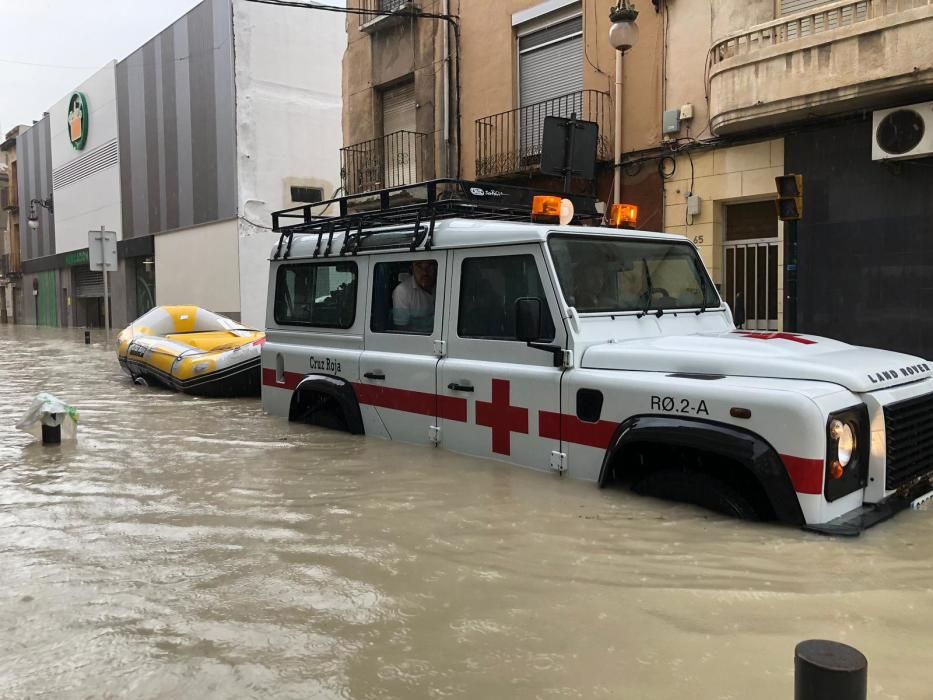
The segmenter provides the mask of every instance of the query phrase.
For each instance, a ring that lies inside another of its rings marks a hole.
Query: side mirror
[[[517,340],[524,342],[532,342],[537,340],[541,337],[542,303],[539,298],[523,297],[515,300],[515,333]]]
[[[742,328],[746,320],[745,307],[744,299],[741,293],[737,293],[734,300],[733,319],[737,328]]]

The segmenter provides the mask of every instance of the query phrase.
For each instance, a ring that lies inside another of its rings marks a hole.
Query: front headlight
[[[867,406],[861,405],[835,413],[830,416],[827,426],[827,441],[826,474],[824,492],[826,499],[830,502],[864,487],[867,483],[868,469],[868,415]]]
[[[837,460],[844,469],[850,462],[857,445],[856,437],[851,424],[836,419],[831,422],[830,431],[831,437],[836,443]]]

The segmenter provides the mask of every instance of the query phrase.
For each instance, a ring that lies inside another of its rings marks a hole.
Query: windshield
[[[578,236],[550,236],[548,244],[566,302],[580,313],[602,312],[692,309],[719,307],[720,301],[693,247],[686,243],[629,239],[589,238]]]

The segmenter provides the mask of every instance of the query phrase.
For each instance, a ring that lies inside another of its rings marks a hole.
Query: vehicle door
[[[555,363],[552,353],[529,347],[516,339],[515,303],[518,298],[536,297],[542,300],[542,323],[541,342],[566,347],[566,332],[557,313],[558,305],[553,286],[549,283],[540,247],[535,245],[454,251],[451,257],[450,311],[446,324],[447,355],[439,364],[439,403],[467,400],[467,413],[458,421],[451,405],[450,417],[441,416],[441,445],[456,452],[494,458],[542,470],[559,467],[560,451],[560,383],[562,371]]]
[[[336,377],[346,382],[356,382],[359,376],[359,362],[363,347],[363,308],[368,281],[368,268],[363,257],[357,260],[296,259],[274,264],[269,289],[266,338],[262,353],[262,397],[264,409],[276,415],[289,416],[295,387],[310,374]]]
[[[361,358],[361,375],[357,390],[362,410],[375,412],[391,438],[412,443],[431,443],[436,423],[436,373],[441,344],[447,265],[447,251],[420,251],[375,255],[371,257],[370,291],[364,335],[364,351]]]

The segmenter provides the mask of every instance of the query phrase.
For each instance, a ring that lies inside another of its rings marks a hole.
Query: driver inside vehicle
[[[581,311],[611,310],[615,305],[616,290],[611,282],[612,272],[607,266],[605,261],[589,260],[580,260],[573,265],[574,293],[574,305]]]
[[[435,302],[435,292],[437,276],[437,262],[433,260],[420,260],[412,263],[412,275],[398,284],[392,292],[392,321],[395,328],[401,330],[429,332],[433,329]]]
[[[619,309],[624,310],[640,309],[644,306],[648,292],[648,284],[644,267],[640,265],[632,265],[620,272],[620,284]]]

